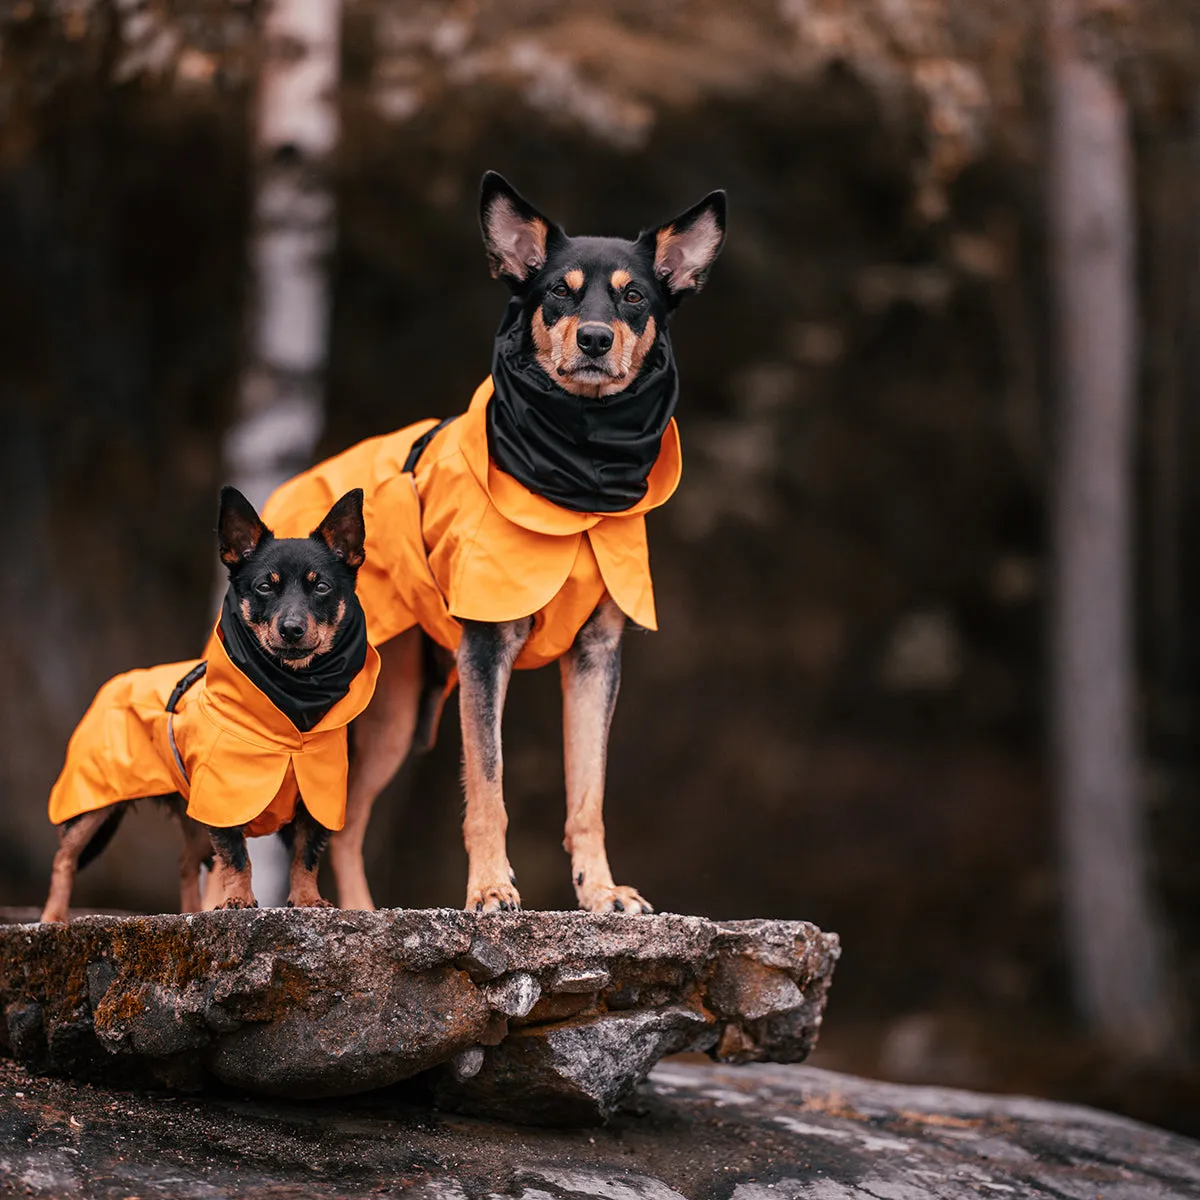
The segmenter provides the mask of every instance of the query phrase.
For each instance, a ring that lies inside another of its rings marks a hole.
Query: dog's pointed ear
[[[544,264],[551,249],[563,235],[561,230],[533,207],[498,173],[489,170],[482,178],[480,197],[480,224],[492,277],[503,279],[516,289],[527,282]]]
[[[356,571],[365,560],[365,525],[363,513],[364,492],[360,487],[348,492],[336,501],[311,536],[324,542],[336,557],[352,571]]]
[[[655,275],[667,291],[672,301],[677,302],[684,294],[700,291],[725,239],[727,207],[726,192],[718,189],[669,222],[641,234],[637,242],[653,255]]]
[[[261,543],[272,536],[254,508],[242,493],[232,486],[226,486],[221,489],[218,525],[218,539],[220,559],[232,571],[250,559]]]

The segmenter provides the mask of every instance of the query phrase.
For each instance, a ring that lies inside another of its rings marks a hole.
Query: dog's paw
[[[515,885],[508,883],[502,883],[469,889],[464,910],[485,913],[504,911],[520,911],[521,907],[520,897]]]
[[[40,921],[43,923],[57,923],[66,924],[70,921],[68,914],[65,910],[61,911],[56,909],[47,909],[41,914]]]
[[[650,914],[654,912],[653,906],[632,887],[615,885],[591,887],[585,885],[578,888],[580,909],[595,913],[623,912],[629,914]]]
[[[216,906],[216,911],[227,910],[250,909],[259,907],[257,901],[252,898],[234,897],[229,897],[220,904]]]
[[[312,908],[334,908],[332,902],[318,895],[310,896],[289,897],[286,903],[286,907],[291,908],[311,907]]]

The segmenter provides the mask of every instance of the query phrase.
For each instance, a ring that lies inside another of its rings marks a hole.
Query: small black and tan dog
[[[632,239],[569,236],[493,172],[482,182],[480,221],[491,270],[513,293],[493,345],[491,371],[466,412],[445,421],[429,420],[359,444],[282,486],[268,501],[263,516],[281,530],[301,531],[342,488],[362,485],[370,540],[359,587],[372,643],[380,646],[383,668],[375,700],[355,725],[346,828],[332,840],[330,853],[343,907],[372,908],[361,856],[371,804],[414,747],[430,742],[447,673],[438,673],[439,653],[450,657],[460,688],[466,803],[464,837],[469,858],[466,908],[486,912],[520,907],[505,844],[507,820],[502,789],[501,717],[511,670],[559,662],[563,687],[567,813],[565,839],[579,907],[594,912],[651,912],[651,905],[632,887],[615,885],[607,857],[602,813],[608,733],[619,686],[621,638],[626,621],[657,628],[643,516],[674,493],[682,466],[674,415],[679,389],[667,319],[683,297],[700,290],[725,238],[725,193],[713,192],[683,214]]]
[[[61,829],[43,921],[67,921],[75,872],[103,850],[133,801],[151,797],[167,805],[180,820],[185,842],[180,861],[181,911],[200,909],[199,867],[206,861],[214,870],[213,907],[232,908],[254,906],[245,836],[270,833],[289,825],[293,845],[289,905],[322,905],[315,877],[328,836],[344,824],[348,723],[366,707],[374,688],[379,658],[367,642],[365,621],[354,588],[365,540],[361,491],[351,491],[333,505],[308,538],[276,539],[241,493],[229,486],[221,491],[219,553],[229,572],[229,586],[206,660],[168,664],[118,675],[103,686],[71,738],[65,765],[49,797],[50,818]]]

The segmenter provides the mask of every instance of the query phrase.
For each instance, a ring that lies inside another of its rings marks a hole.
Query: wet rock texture
[[[530,1128],[435,1111],[393,1091],[334,1101],[291,1102],[266,1098],[157,1096],[39,1077],[0,1059],[0,1194],[71,1200],[356,1200],[404,1196],[410,1200],[801,1200],[977,1200],[981,1197],[1054,1197],[1075,1200],[1167,1200],[1200,1195],[1200,1143],[1093,1110],[1021,1098],[877,1083],[802,1066],[731,1067],[675,1061],[659,1065],[636,1093],[636,1104],[599,1129],[581,1130]]]
[[[0,929],[0,1049],[33,1071],[96,1081],[195,1091],[211,1083],[287,1098],[347,1095],[381,1088],[426,1072],[439,1107],[541,1124],[588,1124],[613,1114],[665,1054],[698,1050],[722,1061],[800,1062],[814,1046],[838,949],[838,938],[804,922],[752,921],[719,923],[683,916],[636,917],[536,912],[482,916],[451,910],[360,912],[274,909],[153,917],[88,916],[61,927],[24,924],[30,914],[11,911]]]

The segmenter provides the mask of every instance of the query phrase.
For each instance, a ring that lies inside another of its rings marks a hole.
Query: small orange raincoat
[[[244,826],[247,835],[265,835],[290,822],[301,794],[309,812],[322,826],[335,831],[344,826],[348,761],[346,727],[370,703],[379,670],[379,655],[368,645],[366,662],[347,692],[309,733],[301,732],[229,659],[218,629],[210,639],[207,673],[181,696],[172,715],[165,707],[174,688],[199,660],[168,664],[117,675],[102,687],[70,739],[65,765],[50,794],[49,815],[54,824],[119,802],[179,792],[188,802],[188,815],[207,826]]]
[[[651,630],[657,626],[643,514],[665,502],[675,491],[681,474],[681,451],[676,423],[670,422],[641,502],[618,514],[593,514],[570,511],[539,496],[494,465],[487,451],[486,410],[493,391],[490,376],[477,390],[468,411],[441,429],[428,443],[411,474],[402,470],[414,442],[438,423],[430,419],[360,443],[282,485],[265,504],[262,520],[280,536],[303,536],[316,527],[335,499],[353,486],[365,491],[366,562],[359,572],[357,590],[366,615],[369,641],[375,646],[418,624],[444,648],[456,650],[461,636],[460,620],[499,622],[535,616],[534,630],[515,664],[519,668],[539,667],[560,657],[571,647],[579,630],[607,594],[632,621]]]

